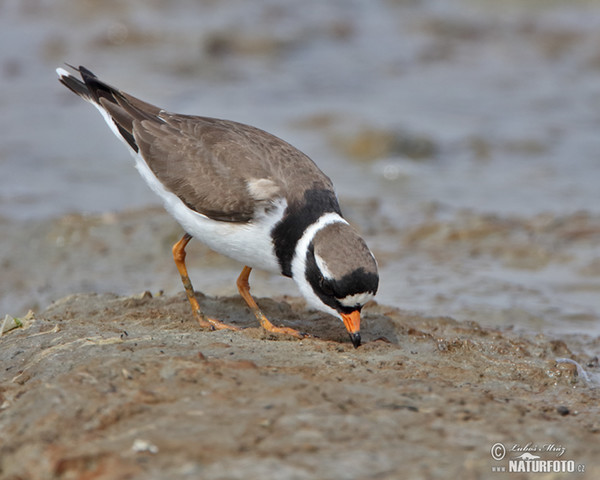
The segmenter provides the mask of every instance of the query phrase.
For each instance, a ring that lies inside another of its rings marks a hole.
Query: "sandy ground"
[[[600,339],[581,335],[562,335],[560,339],[510,328],[483,328],[485,314],[463,323],[448,317],[432,318],[372,303],[364,311],[362,348],[353,349],[340,321],[306,309],[303,300],[293,297],[260,298],[258,302],[271,320],[315,335],[301,341],[264,334],[239,296],[197,296],[208,314],[245,328],[240,332],[205,332],[196,326],[183,293],[171,295],[154,291],[131,296],[95,293],[71,295],[56,301],[0,338],[0,479],[107,479],[144,478],[262,479],[447,478],[530,478],[524,473],[497,473],[527,448],[543,460],[569,460],[584,473],[550,474],[539,478],[599,478],[599,369],[597,356]],[[36,226],[38,235],[12,228],[24,254],[34,241],[55,243],[56,253],[40,256],[39,268],[48,274],[56,264],[56,282],[75,270],[87,258],[88,269],[114,267],[115,282],[140,258],[120,256],[122,271],[110,260],[120,244],[148,256],[161,248],[125,246],[122,238],[150,238],[134,228],[157,228],[139,211],[140,220],[130,213],[114,217],[70,217]],[[503,460],[492,459],[491,447],[500,441],[508,450]],[[5,259],[5,266],[16,282],[25,274]],[[175,228],[156,235],[160,246],[178,233]],[[560,359],[574,359],[584,370],[579,372],[574,363],[561,363]],[[170,263],[168,248],[156,257]],[[159,225],[162,217],[149,210]],[[176,278],[172,265],[167,271]]]
[[[367,307],[363,329],[366,343],[356,351],[348,342],[341,324],[314,312],[306,313],[298,299],[258,301],[274,321],[309,331],[319,338],[300,340],[269,337],[255,326],[251,314],[237,297],[200,297],[207,312],[246,328],[241,333],[200,331],[192,320],[184,295],[118,297],[117,295],[72,295],[55,303],[22,328],[8,333],[1,341],[0,427],[4,441],[0,449],[0,476],[5,479],[119,479],[132,478],[277,479],[424,478],[503,478],[491,469],[508,463],[491,459],[490,449],[494,443],[565,447],[564,454],[537,452],[544,459],[568,459],[586,471],[575,478],[598,478],[599,390],[592,388],[570,363],[557,363],[556,358],[573,358],[598,371],[597,359],[575,356],[571,350],[582,346],[576,341],[553,341],[540,335],[532,337],[482,328],[476,323],[460,323],[448,318],[425,318],[377,305]],[[529,478],[522,474],[510,474],[510,478]],[[543,478],[565,478],[556,474]]]

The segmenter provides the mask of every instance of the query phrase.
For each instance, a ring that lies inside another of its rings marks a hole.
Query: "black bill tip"
[[[361,336],[359,332],[355,332],[357,333],[350,333],[350,338],[354,347],[357,348],[361,345]]]

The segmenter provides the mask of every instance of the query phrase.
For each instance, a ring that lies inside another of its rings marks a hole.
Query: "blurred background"
[[[88,67],[104,80],[132,94],[172,111],[225,118],[251,124],[280,136],[308,154],[335,182],[345,215],[364,234],[379,260],[382,276],[378,302],[429,315],[447,315],[493,327],[511,327],[547,332],[600,334],[600,134],[600,1],[389,0],[351,1],[231,0],[2,0],[0,12],[0,313],[24,314],[28,308],[40,309],[65,294],[88,291],[129,294],[146,290],[179,293],[182,289],[169,250],[181,233],[133,168],[133,160],[94,110],[58,83],[54,69],[66,63]],[[234,294],[239,266],[194,244],[189,256],[195,289],[212,294]],[[292,282],[254,271],[251,281],[255,295],[298,294]]]

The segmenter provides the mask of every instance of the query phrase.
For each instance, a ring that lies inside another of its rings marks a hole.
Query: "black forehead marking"
[[[362,267],[361,267],[346,275],[336,282],[337,288],[335,289],[344,295],[341,298],[356,294],[365,293],[371,293],[375,295],[378,288],[379,278],[378,273],[368,272]]]
[[[378,289],[379,277],[377,273],[367,272],[362,266],[338,280],[323,279],[321,272],[316,262],[313,243],[311,242],[306,254],[306,270],[305,275],[314,292],[321,300],[325,304],[342,313],[350,313],[358,309],[359,311],[362,306],[346,306],[341,304],[339,300],[351,295],[365,293],[370,293],[375,295]],[[322,281],[327,282],[327,287],[333,291],[333,296],[326,294],[319,286]]]
[[[307,228],[318,220],[324,213],[341,213],[337,199],[333,191],[324,189],[309,189],[305,193],[302,201],[288,206],[281,221],[277,223],[271,232],[274,244],[275,253],[278,259],[281,269],[283,275],[290,277],[292,276],[291,265],[295,250],[297,244]]]

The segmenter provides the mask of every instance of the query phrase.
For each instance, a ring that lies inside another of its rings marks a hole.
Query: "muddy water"
[[[534,2],[529,6],[518,2],[454,1],[409,2],[383,1],[334,3],[263,1],[89,2],[8,1],[0,4],[0,215],[5,216],[0,252],[4,273],[1,281],[0,310],[15,313],[74,291],[113,291],[131,293],[149,288],[179,291],[178,280],[169,262],[168,240],[176,237],[177,227],[165,222],[158,245],[137,239],[151,254],[132,264],[122,258],[132,252],[121,243],[128,234],[112,224],[115,217],[60,217],[68,213],[93,214],[140,209],[131,231],[148,231],[146,208],[158,204],[132,167],[131,159],[94,110],[58,85],[53,69],[64,62],[86,65],[107,80],[132,93],[174,111],[217,116],[254,124],[281,136],[309,154],[336,183],[346,215],[365,233],[380,260],[382,279],[378,301],[429,315],[447,315],[492,326],[508,326],[546,332],[599,334],[600,291],[599,146],[600,5],[590,2]],[[196,288],[211,293],[233,293],[238,266],[211,257],[195,266]],[[260,295],[297,292],[293,284],[257,274],[253,289]],[[97,242],[87,247],[72,236],[56,233],[62,228],[86,231],[96,221],[88,237]],[[93,264],[103,240],[113,256],[105,268]],[[32,260],[32,247],[45,254]]]

